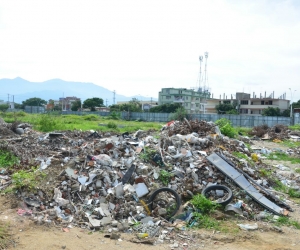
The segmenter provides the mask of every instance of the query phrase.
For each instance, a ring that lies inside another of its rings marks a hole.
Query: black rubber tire
[[[149,198],[147,203],[151,212],[153,209],[153,201],[154,201],[156,196],[160,193],[164,192],[168,192],[173,194],[175,198],[176,204],[177,205],[175,210],[168,216],[167,217],[166,219],[169,219],[176,214],[179,209],[181,204],[181,200],[177,192],[170,188],[164,187],[159,189],[158,189],[153,192]]]
[[[231,189],[226,186],[222,185],[212,185],[207,187],[202,190],[202,195],[206,197],[206,193],[210,192],[212,190],[223,190],[228,193],[228,198],[224,201],[220,202],[216,202],[219,204],[223,206],[225,206],[230,203],[233,198],[233,194],[231,190]]]

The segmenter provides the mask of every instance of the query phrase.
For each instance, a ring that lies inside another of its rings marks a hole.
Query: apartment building
[[[180,88],[163,88],[159,93],[158,105],[169,103],[181,103],[184,108],[186,109],[189,114],[198,113],[206,113],[215,114],[217,113],[216,106],[221,103],[233,104],[236,108],[240,114],[255,115],[261,115],[263,110],[269,107],[279,108],[281,112],[289,108],[290,104],[290,101],[285,99],[287,95],[283,94],[278,98],[274,98],[274,91],[270,96],[260,94],[258,98],[253,92],[252,98],[250,93],[238,92],[234,95],[233,95],[228,99],[225,95],[219,99],[211,98],[211,93],[207,92],[196,91],[192,89]]]
[[[268,96],[265,94],[264,96],[260,94],[258,98],[253,92],[253,95],[251,99],[251,94],[242,92],[237,92],[233,98],[232,94],[230,99],[225,98],[225,95],[222,100],[221,98],[218,103],[224,103],[233,104],[237,109],[239,113],[239,114],[256,115],[261,115],[263,110],[269,107],[278,108],[282,112],[285,110],[289,109],[290,104],[290,100],[285,99],[286,95],[284,94],[278,98],[274,98],[274,93]]]
[[[183,107],[187,110],[187,112],[191,114],[196,113],[206,113],[206,108],[207,102],[210,98],[210,93],[207,91],[203,92],[200,88],[200,91],[196,91],[192,89],[180,88],[161,88],[163,89],[159,92],[158,105],[161,105],[169,103],[181,103]]]

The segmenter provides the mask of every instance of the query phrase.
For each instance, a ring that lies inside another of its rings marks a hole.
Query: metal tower
[[[198,92],[201,92],[201,87],[202,77],[201,79],[202,75],[201,65],[203,61],[203,56],[199,56],[200,65],[199,78],[198,84],[197,89],[198,87]]]
[[[207,84],[207,64],[208,52],[206,52],[204,53],[205,59],[205,69],[204,84],[204,92],[207,92],[208,90],[208,86],[206,86]]]

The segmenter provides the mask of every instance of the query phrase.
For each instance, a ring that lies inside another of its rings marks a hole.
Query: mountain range
[[[13,101],[20,104],[24,101],[30,98],[37,97],[49,101],[49,99],[57,100],[61,97],[74,96],[79,98],[83,101],[89,98],[98,97],[103,99],[105,105],[112,105],[114,102],[114,94],[112,91],[98,85],[92,83],[78,82],[65,81],[60,79],[53,79],[42,82],[31,82],[18,77],[13,79],[0,79],[0,99],[4,101]],[[140,96],[130,96],[130,97],[122,95],[115,93],[115,104],[119,101],[128,101],[133,98],[137,98],[139,100],[148,100],[147,97]],[[158,99],[153,99],[154,101]]]

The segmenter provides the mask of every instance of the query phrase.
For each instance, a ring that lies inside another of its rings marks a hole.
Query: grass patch
[[[300,168],[296,168],[295,171],[296,173],[300,173]]]
[[[240,135],[245,136],[249,136],[249,132],[253,129],[250,128],[242,127],[235,127],[236,132]]]
[[[273,172],[270,170],[268,170],[263,168],[259,170],[260,176],[266,178],[267,178],[271,177]],[[280,183],[283,185],[281,182]]]
[[[9,225],[0,221],[0,248],[1,250],[8,249],[13,243],[12,236],[10,232],[9,231]]]
[[[17,157],[10,152],[5,150],[0,150],[0,167],[4,168],[11,167],[19,163],[19,161]]]
[[[0,116],[5,120],[3,121],[10,123],[17,121],[15,120],[32,124],[35,130],[45,132],[53,131],[70,130],[80,130],[85,131],[92,130],[106,132],[113,131],[115,130],[106,126],[99,126],[99,121],[104,124],[108,124],[110,122],[115,122],[118,115],[110,117],[101,117],[97,115],[93,114],[81,115],[61,115],[49,113],[47,114],[27,114],[23,112],[18,112],[14,113],[10,112],[0,113]],[[118,124],[119,126],[118,130],[120,133],[127,132],[131,133],[136,131],[140,129],[143,130],[148,130],[150,129],[160,131],[162,123],[152,122],[138,122],[132,121],[118,120]]]
[[[244,159],[248,161],[249,160],[248,156],[240,152],[232,152],[232,156],[233,155],[238,158],[240,159]]]
[[[300,143],[299,141],[295,142],[297,141],[285,140],[280,143],[287,147],[291,148],[295,148],[300,147]]]
[[[296,124],[292,126],[287,127],[290,129],[296,131],[294,130],[298,130],[299,132],[300,128],[300,124]]]
[[[277,221],[274,222],[276,226],[291,226],[297,229],[300,229],[300,223],[298,221],[290,219],[289,217],[281,216],[280,216]]]
[[[38,187],[38,183],[43,180],[46,176],[46,174],[45,173],[40,171],[33,167],[29,170],[20,170],[16,172],[12,175],[12,178],[13,190],[26,189],[30,190],[34,190]]]
[[[293,164],[299,164],[300,162],[300,158],[296,158],[289,156],[289,155],[282,152],[273,152],[268,155],[267,154],[267,159],[272,160],[289,161]]]

